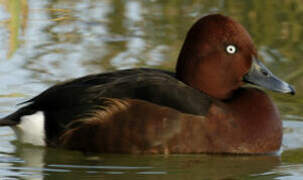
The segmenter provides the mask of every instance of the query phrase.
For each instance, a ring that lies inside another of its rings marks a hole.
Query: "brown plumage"
[[[233,100],[225,103],[215,102],[210,108],[209,113],[205,116],[194,115],[180,112],[172,108],[161,106],[141,100],[127,99],[103,99],[104,106],[89,113],[86,118],[82,118],[74,121],[67,126],[67,129],[60,138],[59,144],[65,148],[81,150],[87,152],[120,153],[196,153],[208,152],[211,153],[217,152],[224,153],[230,152],[237,153],[260,153],[273,152],[279,148],[282,140],[282,125],[276,108],[271,102],[269,98],[261,91],[253,89],[240,89],[238,96]],[[258,107],[256,103],[255,99],[262,99],[264,104]],[[247,98],[246,104],[238,101],[242,98]],[[248,115],[250,112],[242,111],[247,109],[255,114],[255,116]],[[266,115],[262,112],[266,110]]]
[[[248,83],[264,87],[277,92],[295,94],[294,88],[276,77],[257,59],[257,52],[247,31],[238,23],[226,16],[217,14],[206,16],[197,21],[189,31],[179,56],[176,68],[176,73],[162,70],[141,68],[125,70],[86,76],[53,86],[27,102],[22,108],[4,118],[0,119],[0,126],[12,126],[19,125],[23,116],[33,114],[38,111],[42,111],[45,118],[45,143],[49,146],[60,147],[88,152],[116,153],[240,153],[254,154],[259,153],[271,153],[279,150],[282,138],[282,125],[278,110],[269,97],[262,91],[255,88],[241,87],[244,83]]]

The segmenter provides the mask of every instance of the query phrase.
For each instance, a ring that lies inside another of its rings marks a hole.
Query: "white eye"
[[[228,45],[226,48],[226,52],[230,54],[232,54],[236,53],[237,49],[235,45]]]

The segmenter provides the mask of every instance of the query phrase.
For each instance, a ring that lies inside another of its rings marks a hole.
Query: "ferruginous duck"
[[[145,68],[124,70],[92,75],[64,82],[51,87],[37,96],[23,103],[22,108],[0,120],[0,126],[10,126],[17,132],[17,136],[25,143],[30,143],[36,145],[44,145],[88,152],[111,153],[151,153],[155,154],[166,153],[225,153],[248,154],[271,153],[280,150],[282,135],[282,125],[278,109],[265,92],[253,87],[241,87],[246,83],[266,88],[277,92],[295,94],[294,88],[276,77],[258,60],[258,54],[251,38],[245,28],[231,18],[218,14],[212,14],[199,19],[189,30],[177,61],[176,72]]]

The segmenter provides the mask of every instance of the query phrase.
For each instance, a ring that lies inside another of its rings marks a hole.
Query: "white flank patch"
[[[20,119],[20,123],[14,128],[18,137],[18,139],[24,143],[28,143],[39,146],[45,146],[45,130],[44,125],[45,121],[44,114],[42,111],[37,111],[35,114],[23,116]]]

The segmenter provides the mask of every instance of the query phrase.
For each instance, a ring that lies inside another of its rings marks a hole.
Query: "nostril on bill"
[[[269,77],[269,73],[266,71],[262,71],[262,74],[267,77]]]

